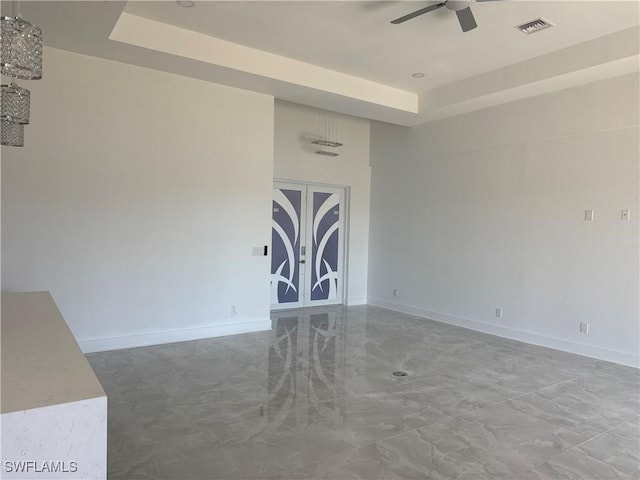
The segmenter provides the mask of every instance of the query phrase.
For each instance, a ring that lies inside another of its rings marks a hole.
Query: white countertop
[[[1,316],[1,414],[25,410],[98,397],[106,396],[103,389],[53,300],[49,292],[2,293]]]

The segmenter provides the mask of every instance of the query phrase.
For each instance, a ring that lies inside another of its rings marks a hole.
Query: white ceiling
[[[196,1],[193,8],[182,8],[173,0],[124,2],[22,2],[22,17],[42,27],[47,45],[267,93],[282,99],[404,125],[413,125],[434,119],[589,81],[638,70],[640,5],[637,1],[501,1],[470,3],[479,28],[463,34],[453,12],[443,8],[396,26],[389,21],[433,2],[403,1],[253,1]],[[557,26],[531,35],[524,35],[513,26],[540,17],[546,18]],[[410,74],[423,71],[425,78],[415,79]]]
[[[180,8],[173,2],[137,1],[128,3],[125,10],[132,14],[171,24],[240,44],[267,51],[414,92],[418,92],[475,75],[621,30],[638,24],[638,5],[630,2],[546,2],[498,1],[473,3],[472,9],[479,27],[467,33],[461,32],[455,13],[447,9],[440,9],[399,25],[391,25],[390,20],[434,2],[411,2],[397,1],[361,2],[331,1],[309,2],[253,1],[199,2],[192,8]],[[551,20],[558,27],[533,35],[524,35],[512,27],[541,16]],[[426,73],[423,79],[411,78],[414,72]]]

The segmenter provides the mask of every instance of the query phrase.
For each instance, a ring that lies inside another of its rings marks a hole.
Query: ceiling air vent
[[[518,29],[523,33],[528,34],[534,33],[547,28],[554,26],[554,24],[545,19],[541,17],[534,20],[514,27]]]

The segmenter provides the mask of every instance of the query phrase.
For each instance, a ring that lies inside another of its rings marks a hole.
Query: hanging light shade
[[[0,16],[1,58],[0,65],[2,74],[22,79],[32,80],[42,78],[42,34],[41,29],[19,17]]]
[[[4,120],[0,120],[0,144],[5,146],[24,147],[24,125],[8,122]]]
[[[30,94],[29,90],[20,87],[13,83],[9,85],[1,85],[1,93],[0,116],[1,120],[12,123],[23,124],[28,124],[30,115]]]
[[[312,141],[311,143],[315,145],[319,145],[322,149],[315,151],[316,154],[325,156],[334,157],[338,156],[338,153],[321,147],[328,147],[332,149],[342,146],[343,144],[337,141],[337,123],[338,121],[336,112],[322,111],[320,114],[320,122],[318,135],[318,139]]]

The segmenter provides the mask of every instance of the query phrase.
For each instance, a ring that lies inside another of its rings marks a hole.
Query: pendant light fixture
[[[4,120],[0,120],[0,133],[1,145],[7,146],[22,147],[24,146],[24,125],[8,122]]]
[[[14,16],[0,16],[0,74],[20,79],[33,80],[42,79],[42,33],[40,28],[22,19],[19,13],[19,2],[13,1]],[[20,87],[14,83],[1,85],[1,101],[0,110],[1,132],[1,144],[8,146],[24,146],[24,125],[30,122],[30,91]]]
[[[315,151],[316,154],[326,156],[335,157],[339,155],[337,152],[330,150],[342,146],[343,144],[337,141],[338,122],[337,113],[326,111],[322,111],[320,117],[320,122],[318,135],[318,139],[312,141],[311,143],[325,148]]]
[[[38,27],[24,20],[18,16],[2,16],[0,20],[1,26],[1,66],[2,74],[21,79],[34,80],[42,78],[42,32]]]
[[[1,99],[0,118],[4,121],[24,125],[29,123],[30,115],[30,94],[29,90],[19,87],[14,83],[7,85],[1,85]]]

